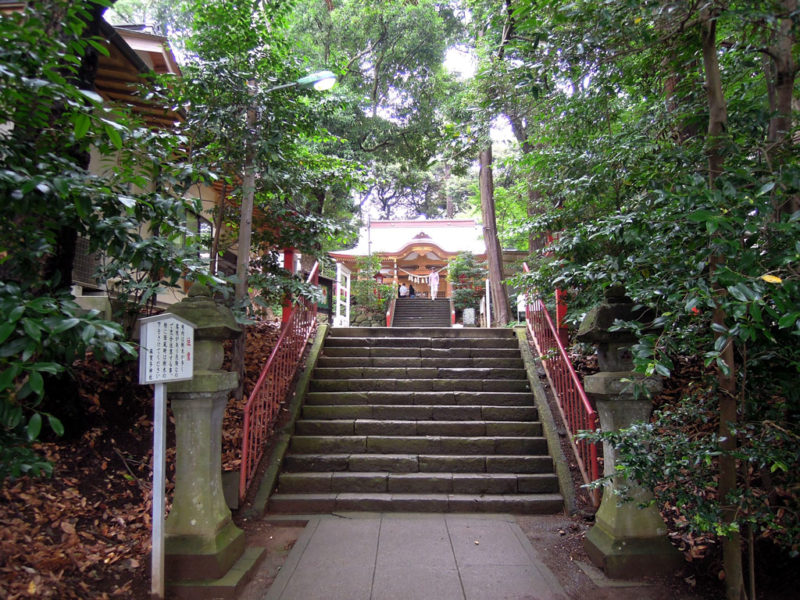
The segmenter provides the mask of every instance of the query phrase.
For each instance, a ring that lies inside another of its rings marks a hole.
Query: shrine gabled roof
[[[485,254],[485,248],[481,226],[471,219],[460,219],[458,220],[416,220],[394,221],[372,221],[369,226],[361,229],[357,246],[347,250],[334,251],[330,254],[338,256],[364,256],[370,253],[392,255],[410,251],[413,246],[421,244],[434,246],[449,254],[456,254],[462,252],[471,252],[475,254]]]

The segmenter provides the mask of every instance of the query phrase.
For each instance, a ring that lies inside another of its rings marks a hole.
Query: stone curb
[[[330,328],[329,324],[319,324],[314,342],[308,355],[305,368],[298,379],[293,396],[289,403],[289,420],[283,428],[275,434],[278,439],[269,458],[269,464],[260,482],[251,507],[241,514],[247,518],[260,518],[265,514],[270,495],[275,486],[280,469],[308,390],[312,375]]]
[[[528,343],[525,327],[514,327],[516,333],[528,380],[534,396],[536,406],[539,412],[539,417],[547,443],[550,455],[554,463],[560,491],[564,499],[564,507],[567,514],[571,515],[575,513],[577,509],[572,477],[568,466],[568,462],[562,450],[555,420],[548,403],[546,393],[537,374],[536,367],[539,362],[532,353]]]

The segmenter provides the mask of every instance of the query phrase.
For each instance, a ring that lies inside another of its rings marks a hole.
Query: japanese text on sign
[[[164,314],[141,319],[141,338],[139,380],[140,384],[158,383],[191,379],[193,375],[194,339],[194,327],[190,322],[170,314]]]

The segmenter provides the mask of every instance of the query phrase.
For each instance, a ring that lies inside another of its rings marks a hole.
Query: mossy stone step
[[[500,358],[496,357],[462,358],[453,357],[439,358],[405,357],[340,356],[339,356],[321,356],[316,365],[321,368],[342,368],[365,367],[400,368],[489,368],[522,369],[524,364],[520,358]]]
[[[507,406],[530,407],[534,404],[531,394],[526,391],[454,391],[450,390],[430,391],[393,391],[389,389],[381,391],[350,391],[333,389],[309,392],[306,397],[306,406],[323,405],[394,405],[482,406]]]
[[[400,329],[380,327],[368,328],[359,327],[337,328],[331,328],[329,338],[355,337],[366,338],[374,338],[389,337],[393,338],[404,337],[414,337],[430,339],[447,338],[479,338],[512,339],[516,338],[514,331],[506,328],[452,328],[448,326],[440,328],[430,328],[414,330],[414,328],[404,328]]]
[[[329,472],[348,471],[352,472],[381,471],[400,473],[432,472],[475,473],[552,473],[553,465],[551,457],[547,455],[506,455],[502,456],[466,455],[411,454],[407,453],[387,454],[349,453],[328,453],[308,454],[290,453],[285,456],[284,467],[287,472]]]
[[[354,379],[313,379],[310,384],[310,390],[314,392],[381,391],[414,392],[439,391],[470,392],[520,392],[529,391],[529,385],[526,379],[461,379],[451,378],[409,379],[403,378],[375,379],[358,378]]]
[[[524,421],[442,420],[344,419],[318,420],[302,419],[296,422],[295,434],[300,435],[351,435],[456,436],[542,436],[542,427],[540,423]]]
[[[419,348],[436,348],[440,349],[463,348],[513,348],[518,349],[518,344],[515,338],[496,338],[478,337],[474,338],[424,337],[333,337],[329,337],[326,341],[326,347],[330,348],[337,347],[360,347]],[[402,331],[402,329],[388,328],[390,330]],[[419,331],[413,329],[407,331]]]
[[[433,421],[464,421],[475,420],[498,421],[538,421],[538,410],[531,406],[514,406],[476,405],[454,406],[430,404],[412,405],[405,404],[385,405],[363,404],[321,404],[317,405],[305,404],[302,413],[304,419],[316,420],[333,419],[371,419]]]
[[[558,492],[558,481],[553,473],[529,474],[501,473],[394,473],[385,472],[322,472],[282,473],[278,485],[278,491],[284,494],[345,492],[394,493],[502,494],[554,493]]]
[[[322,358],[329,357],[363,357],[386,358],[432,358],[438,360],[456,358],[519,358],[520,354],[518,348],[452,348],[446,349],[425,347],[421,348],[405,347],[397,347],[345,346],[340,347],[332,346],[326,346],[322,354]]]
[[[326,513],[352,511],[397,512],[470,512],[536,514],[548,514],[560,511],[564,502],[560,494],[454,494],[438,493],[434,494],[394,493],[338,493],[333,492],[312,494],[273,494],[269,502],[269,512],[303,514],[322,512]]]
[[[351,366],[349,367],[319,367],[314,370],[314,376],[317,380],[330,379],[369,379],[373,380],[388,379],[442,379],[459,380],[472,379],[491,380],[495,379],[518,380],[525,380],[525,369],[517,368],[507,368],[497,367],[493,368],[471,367],[462,368],[440,367],[406,367],[400,366],[392,367]]]

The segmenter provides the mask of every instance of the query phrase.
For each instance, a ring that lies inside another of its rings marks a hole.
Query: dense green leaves
[[[23,445],[40,434],[45,423],[58,436],[65,430],[57,415],[41,412],[48,378],[64,375],[74,360],[91,351],[98,358],[114,361],[135,356],[134,346],[126,340],[143,305],[190,270],[199,278],[208,277],[196,269],[197,254],[185,225],[193,204],[183,198],[187,189],[203,177],[199,171],[177,162],[183,140],[173,134],[150,130],[124,108],[107,106],[94,90],[83,66],[108,50],[90,33],[97,30],[104,3],[52,1],[32,3],[20,13],[4,13],[0,20],[0,140],[0,264],[0,313],[5,317],[0,333],[0,443],[3,447],[0,476],[47,471]],[[101,285],[112,280],[120,312],[115,315],[126,327],[94,311],[82,310],[71,297],[70,274],[78,239],[85,241],[89,251],[104,254],[103,269],[97,273]],[[59,408],[59,401],[49,397],[47,405]],[[99,169],[91,161],[106,163]],[[186,236],[187,244],[175,243]]]
[[[707,366],[735,375],[738,407],[736,459],[741,462],[736,519],[720,529],[722,500],[710,493],[693,502],[687,499],[715,483],[721,442],[712,434],[693,440],[682,439],[679,425],[701,417],[714,420],[715,395],[726,393],[712,388],[708,400],[692,396],[684,406],[611,439],[621,450],[625,467],[641,481],[661,486],[672,505],[686,505],[689,526],[722,535],[750,524],[796,551],[796,533],[797,493],[775,493],[797,485],[799,458],[795,447],[800,430],[800,395],[795,384],[800,374],[800,297],[798,203],[800,172],[796,143],[796,112],[785,115],[787,98],[797,100],[794,63],[798,47],[797,2],[787,1],[708,3],[615,0],[611,2],[524,0],[511,3],[477,0],[469,2],[484,29],[480,83],[486,107],[508,116],[520,145],[518,158],[510,160],[529,189],[515,192],[529,211],[506,222],[513,232],[543,239],[554,233],[555,241],[530,257],[537,268],[525,282],[549,297],[556,286],[570,293],[570,319],[576,324],[610,284],[623,283],[634,300],[657,310],[662,331],[655,335],[639,327],[640,339],[632,351],[641,373],[671,376],[677,356],[699,356]],[[722,134],[707,137],[710,111],[708,75],[702,53],[701,21],[714,10],[717,46],[727,119]],[[779,485],[760,475],[762,468],[785,477]]]

